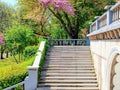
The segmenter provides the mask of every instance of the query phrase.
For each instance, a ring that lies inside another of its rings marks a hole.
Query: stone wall
[[[99,90],[118,90],[120,89],[120,85],[118,83],[116,84],[115,80],[120,79],[120,67],[119,65],[116,67],[117,63],[119,60],[117,62],[116,58],[119,56],[120,50],[120,39],[111,39],[109,40],[91,40],[91,53],[93,58],[94,64],[96,71],[97,76],[99,83],[101,89]],[[117,79],[114,80],[114,76],[115,78],[117,74],[117,77],[118,75]],[[118,71],[116,68],[117,68],[119,67]],[[116,73],[115,70],[117,70],[117,71]]]

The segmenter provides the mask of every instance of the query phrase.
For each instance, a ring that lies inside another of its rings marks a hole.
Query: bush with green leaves
[[[20,63],[21,59],[22,59],[22,55],[23,51],[25,48],[26,47],[32,45],[30,46],[35,45],[39,42],[38,41],[34,33],[32,28],[26,25],[22,25],[18,24],[18,25],[14,26],[11,28],[9,30],[6,34],[5,36],[6,38],[5,37],[6,41],[5,45],[6,43],[6,47],[9,53],[10,52],[12,51],[12,55],[15,56],[17,53],[19,55],[19,59],[17,61],[15,58],[16,62],[16,63]]]
[[[26,25],[22,25],[18,24],[19,25],[14,26],[11,28],[9,30],[6,34],[5,37],[6,35],[6,41],[7,47],[11,49],[16,48],[22,50],[20,51],[24,50],[25,47],[30,45],[34,45],[38,43],[38,40],[37,40],[33,31],[32,28]]]
[[[36,54],[38,47],[39,46],[27,46],[23,52],[24,57],[27,58],[31,57]]]
[[[6,62],[9,61],[10,65],[6,65],[6,63],[1,61],[0,61],[1,64],[0,64],[0,90],[4,89],[5,88],[13,85],[18,83],[22,81],[24,81],[24,80],[28,73],[27,67],[33,64],[34,58],[35,60],[35,55],[28,60],[22,62],[18,64],[14,62],[11,60],[6,60]],[[5,65],[1,65],[2,64],[3,64]]]

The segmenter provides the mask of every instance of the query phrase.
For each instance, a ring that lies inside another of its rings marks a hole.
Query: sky
[[[5,2],[9,5],[14,6],[17,2],[17,0],[0,0],[1,1]]]

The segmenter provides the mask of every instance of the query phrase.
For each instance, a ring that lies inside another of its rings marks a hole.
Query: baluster
[[[117,8],[117,20],[119,20],[119,8]]]
[[[63,40],[61,40],[61,45],[63,45]]]
[[[69,39],[70,45],[72,45],[72,41],[70,40]]]
[[[118,8],[119,14],[119,21],[120,19],[120,7]]]
[[[120,19],[120,7],[118,8],[119,14],[119,21]]]
[[[57,40],[57,44],[59,47],[59,40]]]
[[[69,45],[68,42],[68,40],[66,40],[67,45]]]
[[[68,40],[68,45],[70,45],[70,40]]]
[[[115,9],[115,22],[117,19],[117,9]]]
[[[54,40],[54,45],[56,45],[56,40]]]
[[[77,47],[79,44],[79,40],[77,38]]]
[[[65,45],[65,41],[63,39],[63,47]]]
[[[118,19],[118,9],[116,7],[116,22]]]
[[[51,47],[53,44],[53,39],[51,39]]]
[[[57,45],[57,40],[55,40],[55,45]]]
[[[114,23],[115,17],[115,12],[113,10],[113,16],[112,20]]]
[[[65,40],[65,45],[67,45],[67,40]]]

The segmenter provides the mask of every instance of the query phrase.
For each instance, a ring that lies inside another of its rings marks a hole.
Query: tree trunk
[[[5,52],[1,51],[1,59],[4,59],[3,55],[4,53]]]

